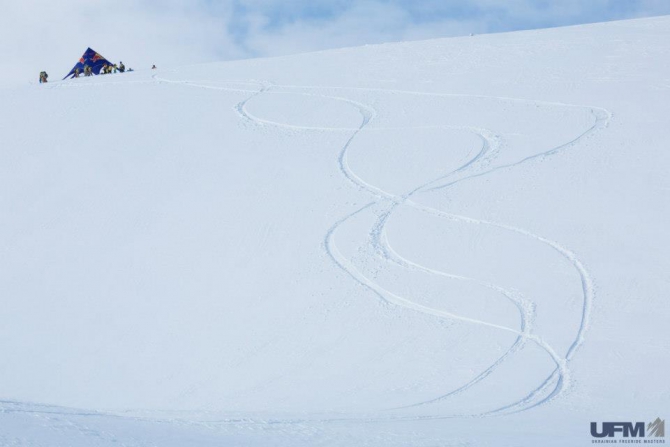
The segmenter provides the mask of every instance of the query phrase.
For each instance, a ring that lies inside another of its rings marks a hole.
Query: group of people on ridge
[[[121,62],[118,64],[104,64],[101,70],[100,69],[100,74],[110,74],[120,72],[122,73],[126,71],[125,65]],[[84,76],[87,77],[92,76],[93,72],[91,67],[85,64],[83,72]],[[79,67],[76,67],[74,73],[74,77],[76,78],[80,77],[81,71]],[[129,72],[133,71],[132,68],[128,69]]]
[[[126,67],[121,61],[119,64],[104,64],[100,71],[100,74],[110,74],[119,72],[122,73],[126,72]],[[88,65],[84,65],[83,69],[83,74],[86,78],[93,75],[92,67]],[[47,83],[48,75],[45,71],[41,71],[39,77],[39,83]],[[82,71],[78,66],[74,70],[74,78],[79,78],[82,73]],[[130,72],[135,71],[131,68],[127,69],[127,71]],[[156,65],[152,65],[152,69],[156,69]]]
[[[107,64],[103,65],[101,72],[103,74],[108,74],[120,72],[122,73],[126,70],[124,65],[121,61],[117,67],[117,64],[109,65]]]
[[[84,76],[86,76],[87,77],[92,75],[92,70],[90,66],[86,65],[84,67]],[[79,67],[76,67],[74,71],[74,77],[77,78],[80,76],[81,71]]]

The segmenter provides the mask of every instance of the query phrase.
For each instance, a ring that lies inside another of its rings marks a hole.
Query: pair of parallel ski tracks
[[[519,227],[450,213],[418,203],[412,199],[420,193],[448,188],[463,181],[486,175],[498,170],[508,169],[536,159],[547,157],[571,148],[607,126],[612,116],[610,112],[602,108],[551,102],[492,96],[457,94],[444,94],[373,88],[279,85],[253,80],[227,80],[229,84],[258,86],[258,89],[233,88],[188,81],[169,80],[153,75],[155,82],[222,91],[244,92],[252,94],[234,107],[241,118],[258,125],[317,131],[347,131],[352,133],[338,154],[338,166],[343,176],[355,186],[371,195],[374,200],[337,221],[324,235],[323,246],[329,257],[355,281],[375,294],[384,302],[439,319],[458,321],[514,334],[516,339],[509,349],[492,364],[468,382],[454,390],[428,400],[390,409],[401,410],[432,404],[462,393],[484,380],[523,347],[525,343],[533,343],[546,353],[555,366],[551,374],[538,386],[522,398],[491,410],[479,413],[425,416],[390,415],[386,417],[359,418],[355,417],[278,420],[273,422],[286,423],[348,421],[375,422],[379,421],[479,417],[509,414],[524,411],[552,401],[566,389],[570,380],[568,364],[584,341],[585,332],[588,328],[594,292],[593,281],[583,263],[574,253],[557,242]],[[594,119],[592,125],[573,140],[513,163],[482,169],[483,162],[494,158],[499,148],[496,135],[488,130],[475,127],[442,125],[408,128],[435,128],[464,130],[477,135],[482,143],[480,151],[459,167],[416,187],[402,195],[395,194],[365,181],[348,164],[348,155],[352,144],[377,116],[376,110],[370,106],[345,97],[322,94],[318,90],[362,91],[448,98],[474,98],[530,104],[540,107],[558,107],[589,110]],[[401,207],[409,207],[423,213],[453,222],[485,226],[517,234],[550,248],[570,263],[580,277],[582,296],[581,322],[573,341],[565,355],[560,355],[541,337],[533,332],[534,303],[501,286],[478,279],[453,274],[425,266],[403,257],[395,251],[388,241],[386,226],[395,211]],[[519,312],[520,328],[514,328],[449,312],[424,305],[389,291],[369,278],[339,251],[336,242],[337,230],[351,219],[374,206],[381,208],[370,234],[370,245],[382,259],[405,269],[476,284],[491,290],[513,303]],[[262,119],[251,114],[245,106],[256,97],[269,93],[309,96],[344,102],[356,108],[362,117],[360,125],[354,128],[301,126]]]

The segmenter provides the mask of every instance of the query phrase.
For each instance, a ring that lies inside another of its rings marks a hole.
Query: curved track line
[[[471,415],[459,414],[452,417],[481,417],[497,414],[507,409],[527,403],[529,397],[533,397],[545,388],[556,372],[560,375],[562,384],[564,378],[568,377],[568,372],[565,360],[556,353],[551,346],[539,337],[526,331],[520,331],[504,326],[477,319],[466,317],[419,304],[391,292],[369,279],[339,252],[335,243],[335,234],[337,229],[348,220],[377,202],[373,202],[335,223],[328,231],[325,242],[329,256],[334,260],[336,264],[351,276],[356,282],[372,291],[384,302],[439,318],[459,321],[483,326],[516,334],[518,338],[510,349],[492,365],[470,382],[449,393],[424,402],[389,409],[405,409],[438,402],[454,395],[461,393],[488,376],[506,359],[512,354],[512,350],[518,351],[521,346],[516,346],[519,338],[532,341],[539,347],[548,354],[557,367],[550,378],[533,391],[530,395],[512,404],[490,411]],[[553,393],[560,392],[556,388]]]
[[[472,278],[450,274],[419,265],[399,255],[392,247],[388,241],[386,231],[382,230],[380,246],[384,251],[389,260],[406,268],[452,279],[460,280],[477,284],[501,294],[515,305],[520,315],[520,332],[516,339],[509,349],[485,370],[463,385],[449,392],[428,400],[391,409],[396,410],[416,407],[439,402],[462,393],[483,380],[491,374],[515,353],[522,349],[525,343],[525,339],[521,334],[528,334],[532,329],[532,322],[534,311],[532,304],[526,302],[511,291],[490,283]]]
[[[606,127],[610,120],[611,114],[603,109],[591,108],[591,112],[595,119],[594,124],[586,131],[572,140],[568,142],[544,152],[528,156],[517,162],[507,164],[494,167],[487,171],[469,176],[465,179],[460,179],[443,185],[435,186],[422,190],[426,192],[446,188],[466,179],[467,180],[487,175],[498,170],[502,170],[511,168],[532,160],[543,158],[553,155],[577,144],[584,139],[597,130]]]
[[[550,246],[568,260],[579,273],[582,284],[582,290],[584,301],[580,326],[577,336],[566,355],[566,360],[570,359],[577,348],[583,341],[583,336],[589,316],[593,292],[593,286],[588,274],[582,263],[569,251],[565,249],[555,242],[539,237],[525,230],[484,221],[470,222],[473,223],[482,223],[496,226],[534,238]],[[606,126],[610,115],[596,112],[593,108],[592,112],[596,119],[594,124],[582,134],[569,142],[539,154],[527,157],[516,163],[493,168],[485,172],[471,175],[438,187],[425,188],[440,179],[434,181],[418,187],[403,197],[403,203],[408,204],[406,199],[417,192],[421,192],[444,188],[465,180],[484,175],[499,169],[509,168],[518,165],[536,158],[549,156],[575,144],[595,130]],[[380,247],[386,256],[388,256],[387,247],[389,252],[394,253],[396,262],[401,258],[392,250],[386,237],[385,226],[389,216],[398,203],[393,203],[386,214],[379,217],[373,234],[373,245]],[[516,347],[516,343],[504,355],[489,368],[470,382],[455,390],[439,397],[405,407],[413,407],[424,404],[437,402],[459,393],[486,377],[498,367]],[[402,258],[400,262],[408,266],[412,266],[428,273],[450,277],[452,276],[436,270],[430,269]],[[525,403],[549,385],[559,370],[556,371],[537,389],[517,404]],[[560,379],[552,393],[541,402],[524,409],[528,409],[548,401],[558,394],[563,386],[565,377],[562,373]],[[442,177],[444,179],[451,177],[452,175],[469,167],[470,163]],[[487,413],[489,414],[519,406],[513,404]],[[384,234],[384,246],[379,241],[379,234]],[[462,216],[449,215],[450,218],[457,218]],[[426,211],[430,212],[435,211],[428,207]],[[448,217],[444,214],[439,213],[440,217]],[[523,312],[520,307],[520,313],[523,319]],[[416,206],[413,202],[408,205]],[[378,237],[374,237],[375,231]]]
[[[570,251],[555,242],[523,229],[503,224],[448,213],[408,200],[413,194],[447,187],[464,180],[502,169],[507,169],[537,158],[552,155],[574,145],[591,133],[607,125],[612,114],[601,108],[589,108],[596,119],[593,126],[571,141],[544,152],[527,157],[515,163],[499,166],[482,173],[471,175],[447,184],[429,188],[428,186],[445,179],[475,163],[480,154],[460,168],[426,184],[418,187],[403,196],[390,193],[363,180],[349,166],[347,154],[353,140],[372,120],[376,114],[373,108],[347,98],[317,94],[295,93],[307,96],[315,96],[347,102],[357,107],[363,118],[360,126],[356,129],[297,126],[260,119],[250,114],[246,109],[246,104],[261,93],[268,92],[269,87],[265,87],[237,105],[236,110],[247,119],[259,123],[281,127],[314,130],[355,130],[343,147],[338,158],[339,166],[345,177],[358,187],[378,197],[392,202],[391,208],[383,221],[381,229],[388,250],[392,250],[386,238],[383,226],[396,206],[403,204],[427,213],[454,221],[491,226],[524,235],[549,246],[571,262],[580,275],[584,300],[580,329],[565,358],[558,356],[551,346],[538,337],[524,330],[520,332],[511,328],[480,320],[469,318],[421,305],[391,292],[383,288],[366,277],[338,251],[334,241],[335,230],[347,220],[375,203],[370,204],[335,223],[328,232],[325,239],[326,250],[333,260],[358,282],[371,290],[383,300],[424,314],[486,326],[496,329],[516,333],[518,337],[531,340],[548,353],[558,368],[542,384],[522,400],[482,415],[494,414],[509,409],[522,411],[550,401],[561,392],[568,375],[567,362],[583,342],[589,316],[593,291],[592,281],[580,260]],[[453,97],[469,97],[495,99],[556,106],[584,108],[584,106],[542,101],[533,101],[515,98],[495,97],[479,95],[441,94],[395,90],[363,88],[359,90],[391,92],[421,95]],[[472,384],[468,384],[444,396],[417,405],[433,402],[462,391],[485,378],[507,357],[509,352],[474,379]],[[557,375],[556,387],[549,395],[532,404],[533,399],[553,383]],[[178,84],[217,90],[238,90],[177,81],[166,81]],[[325,89],[330,87],[298,86],[272,86],[280,88]],[[435,274],[447,275],[412,262],[413,267]],[[530,407],[522,406],[530,403]]]
[[[372,290],[385,301],[441,318],[455,319],[516,332],[520,337],[531,339],[553,359],[562,378],[567,377],[568,373],[565,363],[561,360],[550,346],[538,337],[514,331],[504,327],[479,320],[470,319],[450,313],[423,306],[387,291],[368,279],[351,264],[340,259],[338,264],[347,271],[359,282]],[[418,187],[403,197],[385,191],[366,182],[351,170],[348,163],[347,154],[351,143],[357,135],[371,120],[364,120],[360,127],[345,144],[338,159],[341,170],[345,176],[358,187],[366,190],[374,195],[381,196],[394,202],[392,208],[407,201],[408,197],[422,189],[424,185]],[[332,253],[334,247],[331,243],[336,228],[354,215],[350,215],[329,231],[326,246],[329,253],[334,260],[338,261],[338,257]],[[429,184],[463,170],[470,166],[481,156],[486,152],[486,144],[476,157],[459,168],[428,183]],[[492,372],[491,366],[484,373],[482,379]],[[444,395],[430,401],[435,402],[445,399]],[[405,408],[425,404],[422,402],[407,406]],[[501,362],[496,361],[493,369],[497,368]],[[466,389],[471,387],[467,384],[462,387]],[[360,112],[366,117],[365,109]],[[481,135],[484,141],[488,141],[485,136]],[[492,414],[502,409],[498,409],[489,413]],[[508,352],[514,348],[515,342]],[[525,318],[522,312],[521,319]],[[507,359],[507,355],[501,357]]]
[[[354,173],[348,165],[346,154],[351,142],[350,140],[345,147],[339,159],[341,170],[348,179],[370,193],[392,201],[394,205],[405,204],[430,214],[461,222],[487,225],[515,232],[534,239],[551,247],[569,261],[578,272],[582,283],[583,301],[582,316],[578,333],[564,360],[569,360],[583,341],[589,318],[593,294],[592,280],[581,262],[574,254],[557,243],[528,231],[515,227],[483,220],[474,219],[443,212],[430,207],[420,205],[408,199],[414,193],[422,190],[433,182],[417,188],[405,196],[399,196],[367,183]],[[495,169],[508,169],[534,159],[555,154],[575,145],[580,141],[595,131],[607,126],[611,114],[604,109],[590,108],[595,118],[594,124],[579,136],[569,142],[539,154],[525,158],[516,163],[502,166]],[[531,407],[548,402],[560,393],[567,380],[567,369],[557,362],[560,377],[555,389],[550,395]],[[545,388],[553,375],[527,397],[530,398]],[[472,177],[472,175],[448,184],[451,185]],[[447,178],[454,173],[449,173],[441,178]],[[546,351],[551,355],[550,348]]]
[[[385,227],[393,211],[398,204],[393,202],[385,212],[379,216],[371,232],[371,243],[382,255],[384,259],[411,270],[416,270],[435,275],[475,283],[501,294],[515,305],[519,313],[520,319],[520,331],[525,334],[530,332],[534,310],[532,303],[527,303],[521,297],[516,297],[514,293],[499,286],[471,278],[447,273],[422,266],[398,255],[389,244]],[[491,365],[468,382],[452,391],[428,400],[408,405],[392,408],[391,411],[416,407],[439,402],[462,393],[486,378],[515,353],[524,347],[525,338],[520,334],[510,348]],[[482,148],[476,156],[455,170],[432,181],[427,183],[429,185],[435,182],[467,170],[483,159],[496,155],[494,150],[497,146],[494,135],[484,129],[478,129],[478,135],[482,141]],[[421,185],[402,197],[406,199],[422,189],[425,185]]]

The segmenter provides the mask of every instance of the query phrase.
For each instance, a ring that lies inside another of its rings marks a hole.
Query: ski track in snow
[[[412,197],[423,192],[445,189],[464,181],[489,174],[495,171],[509,169],[535,159],[551,156],[577,145],[584,139],[607,126],[612,114],[601,108],[553,102],[493,96],[421,92],[379,88],[279,85],[264,81],[250,80],[226,80],[225,83],[254,86],[250,89],[201,84],[196,82],[165,79],[153,74],[153,82],[220,91],[251,93],[248,97],[235,106],[235,110],[241,118],[259,125],[304,130],[353,132],[339,152],[338,163],[342,175],[356,187],[372,195],[374,201],[340,219],[325,234],[323,245],[328,257],[355,281],[375,294],[381,301],[439,319],[454,320],[516,334],[516,339],[507,351],[483,371],[468,382],[453,390],[431,399],[391,409],[399,410],[432,404],[465,392],[490,376],[528,342],[534,343],[548,355],[555,364],[555,369],[542,383],[521,399],[489,411],[473,414],[460,414],[417,416],[390,415],[386,417],[355,417],[276,420],[263,420],[258,423],[278,423],[335,422],[348,421],[371,422],[402,420],[418,420],[493,416],[525,411],[551,401],[561,394],[569,383],[568,363],[584,340],[585,333],[588,327],[594,291],[593,282],[586,268],[576,255],[555,241],[514,226],[453,214],[414,202]],[[593,125],[575,139],[546,151],[526,157],[516,162],[485,169],[481,168],[482,162],[492,160],[498,152],[496,135],[486,129],[461,126],[435,126],[393,127],[414,129],[429,128],[456,129],[468,131],[478,135],[482,142],[481,150],[458,168],[415,188],[403,195],[398,195],[366,182],[353,171],[348,162],[348,152],[353,142],[376,117],[376,109],[347,97],[322,94],[318,90],[360,91],[449,98],[476,98],[532,104],[538,106],[589,109],[595,119]],[[395,211],[403,206],[410,207],[421,212],[453,222],[487,226],[519,234],[549,247],[573,265],[581,280],[583,303],[580,325],[574,340],[564,357],[560,355],[538,335],[533,332],[534,303],[503,287],[480,280],[448,273],[425,266],[403,257],[394,250],[387,237],[386,226]],[[335,242],[337,230],[352,218],[375,206],[384,206],[369,234],[369,244],[384,261],[405,269],[472,283],[488,288],[515,305],[520,315],[520,328],[513,328],[456,314],[426,306],[391,292],[364,275],[351,261],[341,254]],[[362,118],[357,128],[301,126],[267,120],[253,115],[245,108],[252,99],[264,94],[286,94],[317,97],[348,103],[358,110]],[[3,401],[0,412],[25,411],[11,406],[19,403]],[[63,414],[102,416],[102,412],[73,413],[63,412]],[[224,423],[236,422],[231,420],[205,422]],[[30,413],[41,413],[37,411],[24,410]],[[247,423],[254,423],[249,419],[243,419]],[[135,416],[134,420],[145,420]]]
[[[234,107],[241,117],[257,124],[293,129],[323,131],[353,131],[339,153],[338,162],[340,171],[355,186],[368,192],[377,199],[335,223],[328,231],[324,239],[324,247],[331,259],[357,282],[373,292],[384,302],[439,318],[460,321],[514,333],[518,336],[511,347],[491,365],[467,383],[450,392],[428,400],[395,408],[393,410],[405,409],[435,403],[464,392],[485,379],[523,347],[525,341],[531,341],[545,351],[557,367],[542,383],[522,399],[492,410],[476,414],[459,414],[446,417],[480,417],[524,411],[549,402],[558,396],[570,382],[567,364],[584,340],[584,334],[587,329],[594,292],[593,283],[588,272],[576,255],[558,243],[524,229],[500,223],[453,214],[414,202],[410,199],[418,193],[444,189],[466,180],[486,175],[499,170],[509,169],[527,162],[559,153],[576,145],[585,138],[608,125],[612,114],[606,109],[555,102],[535,101],[524,99],[478,95],[428,93],[389,89],[281,85],[252,81],[263,87]],[[488,130],[475,127],[453,126],[426,126],[434,128],[469,130],[482,139],[482,148],[475,156],[456,169],[417,187],[402,196],[386,191],[365,181],[352,170],[348,162],[348,154],[351,144],[376,116],[376,109],[345,97],[320,94],[319,90],[360,90],[370,92],[397,93],[423,96],[479,98],[526,103],[543,106],[589,109],[594,118],[594,125],[572,140],[543,152],[528,156],[518,161],[475,172],[469,172],[488,156],[495,157],[496,136]],[[573,265],[581,280],[583,300],[581,321],[576,337],[563,358],[550,345],[533,332],[532,323],[534,304],[500,286],[475,279],[451,274],[423,266],[401,256],[391,247],[386,234],[386,225],[393,213],[400,206],[408,206],[425,213],[452,221],[493,227],[522,235],[550,247]],[[335,243],[335,235],[339,227],[361,212],[379,203],[389,203],[384,212],[380,214],[370,233],[370,244],[386,260],[402,267],[448,278],[477,283],[502,295],[517,307],[521,321],[519,330],[425,306],[393,293],[368,278],[340,253]],[[246,108],[249,101],[264,93],[304,95],[346,102],[357,108],[363,118],[358,128],[300,126],[263,119],[250,113]],[[204,85],[187,81],[173,81],[153,76],[156,81],[224,91],[241,91],[233,88]],[[304,91],[274,91],[270,89],[295,89]],[[455,174],[468,174],[453,180]],[[309,94],[303,90],[318,91]],[[235,84],[241,81],[228,81]]]

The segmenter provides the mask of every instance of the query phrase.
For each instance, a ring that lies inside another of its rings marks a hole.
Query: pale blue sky
[[[670,0],[413,0],[328,0],[322,1],[236,0],[229,2],[213,0],[200,0],[202,6],[211,14],[222,18],[239,51],[251,56],[271,55],[342,46],[401,40],[452,36],[474,33],[488,33],[541,28],[670,14]],[[231,5],[230,9],[223,7],[226,3]]]
[[[141,69],[151,65],[170,66],[201,62],[287,54],[324,49],[384,42],[433,38],[539,28],[670,14],[670,0],[333,0],[24,0],[5,3],[0,18],[0,81],[21,81],[44,69],[59,77],[65,75],[87,47],[92,47],[108,58]]]

